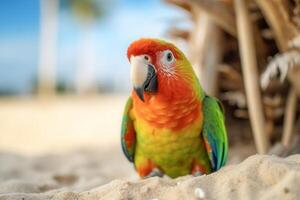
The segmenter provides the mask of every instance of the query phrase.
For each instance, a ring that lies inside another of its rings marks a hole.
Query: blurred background
[[[0,150],[29,154],[38,154],[56,151],[60,152],[70,150],[74,148],[106,145],[112,142],[119,144],[120,121],[122,117],[123,107],[130,91],[129,65],[126,56],[127,47],[132,41],[142,37],[153,37],[166,38],[166,29],[175,19],[185,17],[184,13],[171,7],[164,2],[157,0],[142,1],[136,0],[115,0],[111,1],[97,0],[14,0],[2,2],[0,8],[0,117]]]
[[[63,166],[67,157],[75,169],[80,171],[82,163],[88,163],[97,172],[102,165],[102,175],[108,180],[134,175],[132,167],[122,155],[120,145],[120,130],[123,108],[131,89],[130,85],[129,66],[126,56],[127,47],[134,40],[144,37],[162,38],[174,43],[187,54],[206,92],[221,99],[226,111],[226,121],[230,142],[229,163],[238,163],[246,157],[256,153],[269,153],[284,156],[299,152],[299,116],[298,99],[300,92],[299,74],[300,56],[299,50],[300,44],[300,5],[299,1],[289,0],[278,1],[206,0],[63,0],[2,0],[0,7],[0,150],[0,162],[8,164],[1,171],[14,177],[16,166],[25,159],[18,156],[38,156],[33,165],[45,163],[45,167],[55,161],[59,166]],[[72,181],[73,176],[57,177],[57,181]],[[110,171],[113,165],[119,173]],[[71,169],[61,167],[63,172]],[[50,157],[43,157],[50,154],[58,156]],[[32,169],[31,161],[27,169]],[[10,179],[9,175],[0,178]]]

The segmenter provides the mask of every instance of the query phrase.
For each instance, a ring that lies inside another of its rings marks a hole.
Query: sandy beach
[[[299,188],[300,180],[300,155],[295,155],[284,159],[273,156],[251,156],[240,164],[227,166],[215,173],[198,177],[187,176],[172,180],[168,178],[159,178],[155,177],[144,180],[138,180],[130,166],[125,163],[121,163],[119,158],[112,158],[108,165],[101,163],[97,157],[99,155],[91,152],[82,152],[71,155],[61,156],[52,156],[40,157],[33,159],[26,158],[14,155],[1,154],[0,159],[2,164],[0,168],[0,176],[1,180],[0,189],[0,199],[4,200],[8,199],[13,200],[23,199],[28,200],[40,199],[45,200],[49,199],[56,200],[70,199],[71,200],[96,200],[100,199],[107,200],[130,199],[167,200],[172,199],[176,200],[187,199],[269,199],[275,200],[289,199],[294,200],[299,199],[300,192]],[[105,184],[107,177],[116,179]]]
[[[36,155],[50,153],[61,153],[68,152],[82,148],[99,148],[104,149],[109,148],[113,145],[119,145],[120,124],[122,119],[123,107],[127,99],[128,95],[96,95],[87,97],[73,96],[62,96],[50,97],[46,96],[42,98],[34,97],[12,98],[0,98],[0,151],[8,151],[28,155]]]
[[[49,199],[56,200],[66,199],[75,200],[94,200],[98,199],[111,200],[144,199],[148,200],[191,199],[299,199],[300,169],[300,156],[296,155],[285,159],[272,156],[249,156],[255,154],[254,144],[248,143],[231,145],[229,155],[228,165],[217,172],[209,175],[198,177],[187,176],[172,180],[167,177],[142,180],[137,176],[131,163],[126,160],[122,153],[119,140],[120,123],[126,96],[97,96],[84,98],[64,97],[57,97],[53,99],[38,99],[34,98],[14,99],[1,99],[0,107],[0,200],[33,200],[38,199],[45,200]]]

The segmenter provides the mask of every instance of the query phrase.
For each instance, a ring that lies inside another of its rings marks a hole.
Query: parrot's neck
[[[160,81],[160,85],[157,93],[153,94],[149,93],[144,94],[145,98],[144,102],[140,100],[133,90],[132,94],[134,105],[134,110],[136,117],[145,121],[150,125],[155,127],[162,128],[167,128],[175,130],[179,130],[184,128],[196,121],[202,121],[201,104],[201,98],[198,91],[195,90],[195,85],[191,84],[186,84],[177,80],[171,81],[173,80]]]

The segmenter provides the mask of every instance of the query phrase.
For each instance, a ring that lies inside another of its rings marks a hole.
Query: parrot
[[[182,51],[171,43],[161,39],[151,38],[141,38],[131,43],[127,50],[127,55],[130,65],[130,74],[132,86],[131,94],[126,103],[123,115],[121,129],[121,144],[123,152],[128,160],[133,163],[134,167],[141,179],[156,176],[161,177],[165,175],[172,178],[188,175],[193,175],[198,176],[211,173],[216,171],[226,164],[228,152],[228,142],[225,124],[224,110],[219,100],[206,94],[202,88],[198,79],[190,63]]]

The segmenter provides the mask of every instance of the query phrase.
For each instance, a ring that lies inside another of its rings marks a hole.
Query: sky
[[[105,16],[101,19],[87,27],[79,23],[74,16],[64,9],[60,9],[59,18],[57,49],[57,75],[59,82],[63,82],[70,88],[74,87],[74,83],[78,73],[78,58],[82,53],[82,41],[88,37],[94,49],[93,54],[94,66],[93,73],[97,82],[105,87],[118,91],[127,91],[130,87],[129,66],[126,56],[126,50],[128,46],[132,41],[142,37],[154,37],[165,38],[167,29],[174,19],[184,17],[184,13],[172,6],[166,4],[159,0],[114,0],[108,8]],[[0,7],[0,92],[7,92],[15,94],[26,94],[31,92],[37,79],[37,73],[39,50],[39,30],[40,4],[39,0],[2,0]]]
[[[5,0],[1,2],[0,9],[0,91],[3,91],[15,93],[24,93],[29,91],[32,86],[33,79],[37,65],[38,49],[38,42],[39,20],[38,22],[39,14],[39,5],[38,0],[30,0],[26,1],[22,0]]]

